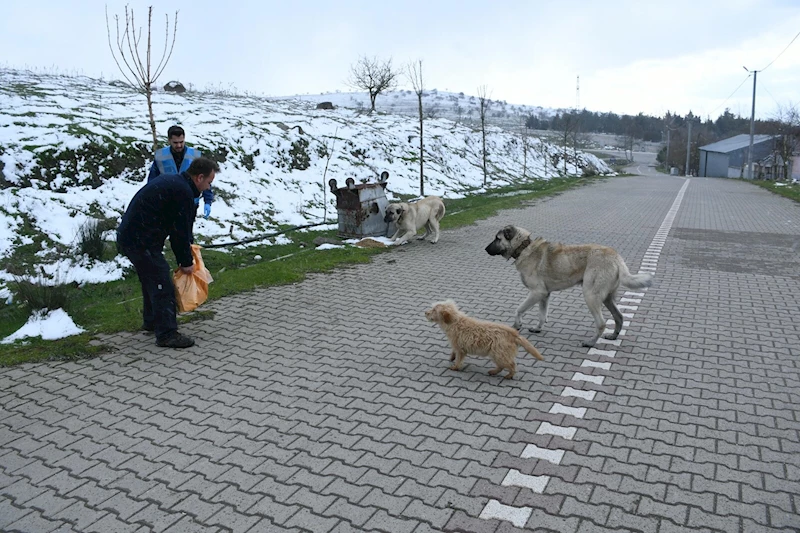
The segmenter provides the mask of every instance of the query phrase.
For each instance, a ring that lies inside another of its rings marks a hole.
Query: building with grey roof
[[[699,148],[700,156],[700,163],[697,176],[714,177],[728,177],[737,178],[748,177],[746,169],[750,139],[749,134],[741,134]],[[771,154],[775,147],[776,138],[771,135],[754,135],[752,160],[754,165]]]

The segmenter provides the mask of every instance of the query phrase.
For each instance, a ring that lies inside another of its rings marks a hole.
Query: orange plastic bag
[[[208,296],[208,284],[212,282],[213,278],[208,270],[204,265],[200,252],[201,246],[192,243],[191,247],[194,267],[192,274],[184,274],[180,269],[176,269],[173,276],[173,280],[175,287],[177,304],[180,312],[185,312],[192,311],[205,302]]]

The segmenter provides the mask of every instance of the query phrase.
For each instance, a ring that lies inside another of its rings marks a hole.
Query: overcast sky
[[[196,0],[187,3],[130,0],[138,26],[146,25],[147,6],[154,6],[154,50],[163,50],[166,14],[179,10],[177,40],[172,58],[160,82],[176,79],[200,89],[213,86],[271,96],[346,91],[349,68],[362,54],[392,60],[397,67],[422,58],[425,88],[476,94],[478,86],[487,85],[491,97],[510,103],[562,108],[578,105],[590,110],[661,115],[667,111],[717,117],[727,106],[735,113],[749,117],[753,82],[743,67],[766,70],[758,75],[756,116],[772,116],[779,104],[800,103],[800,37],[786,50],[787,46],[800,31],[800,0],[630,0],[460,0],[407,0],[395,2],[343,0],[307,1],[221,1]],[[3,15],[0,19],[0,66],[110,78],[120,77],[109,51],[104,11],[106,2],[92,0],[23,2],[19,0],[3,0]],[[119,14],[124,21],[124,1],[108,0],[109,15]],[[575,87],[580,76],[579,98]]]

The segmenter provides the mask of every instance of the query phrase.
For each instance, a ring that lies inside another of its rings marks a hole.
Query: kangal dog
[[[424,226],[427,232],[417,240],[422,240],[431,235],[430,242],[434,244],[439,240],[439,222],[445,214],[445,206],[442,200],[436,196],[429,196],[413,203],[401,203],[389,204],[386,209],[384,222],[395,222],[397,230],[390,239],[399,245],[405,243],[412,237]]]
[[[506,325],[472,318],[460,311],[453,299],[433,304],[432,308],[425,311],[426,318],[440,326],[450,341],[452,348],[450,360],[455,362],[449,369],[460,370],[467,354],[490,357],[497,367],[489,371],[489,375],[496,375],[504,369],[509,370],[504,379],[512,379],[516,371],[515,359],[518,345],[539,360],[544,359],[536,348],[516,330]]]
[[[499,255],[507,259],[513,258],[524,285],[530,292],[527,298],[517,309],[513,328],[520,329],[523,314],[535,304],[539,303],[539,323],[531,332],[540,332],[547,318],[549,296],[553,292],[581,285],[585,301],[594,319],[595,327],[594,336],[583,342],[584,346],[593,347],[605,329],[605,322],[602,315],[603,304],[610,311],[615,323],[615,331],[604,338],[614,340],[619,334],[623,324],[623,316],[615,304],[616,291],[622,286],[633,289],[640,289],[651,285],[653,276],[649,273],[631,274],[622,257],[612,248],[596,244],[570,245],[549,242],[540,237],[531,240],[531,233],[523,228],[509,225],[505,227],[496,234],[495,238],[484,250],[490,255]]]

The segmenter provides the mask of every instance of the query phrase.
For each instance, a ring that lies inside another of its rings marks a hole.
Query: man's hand
[[[194,269],[194,265],[190,265],[192,266],[186,266],[188,267],[181,266],[180,269],[183,273],[187,275],[191,275],[193,273]]]
[[[211,204],[209,203],[204,203],[204,218],[207,219],[209,218],[211,210]]]
[[[194,198],[194,205],[197,206],[199,205],[200,198],[199,197],[195,197],[197,198]]]

